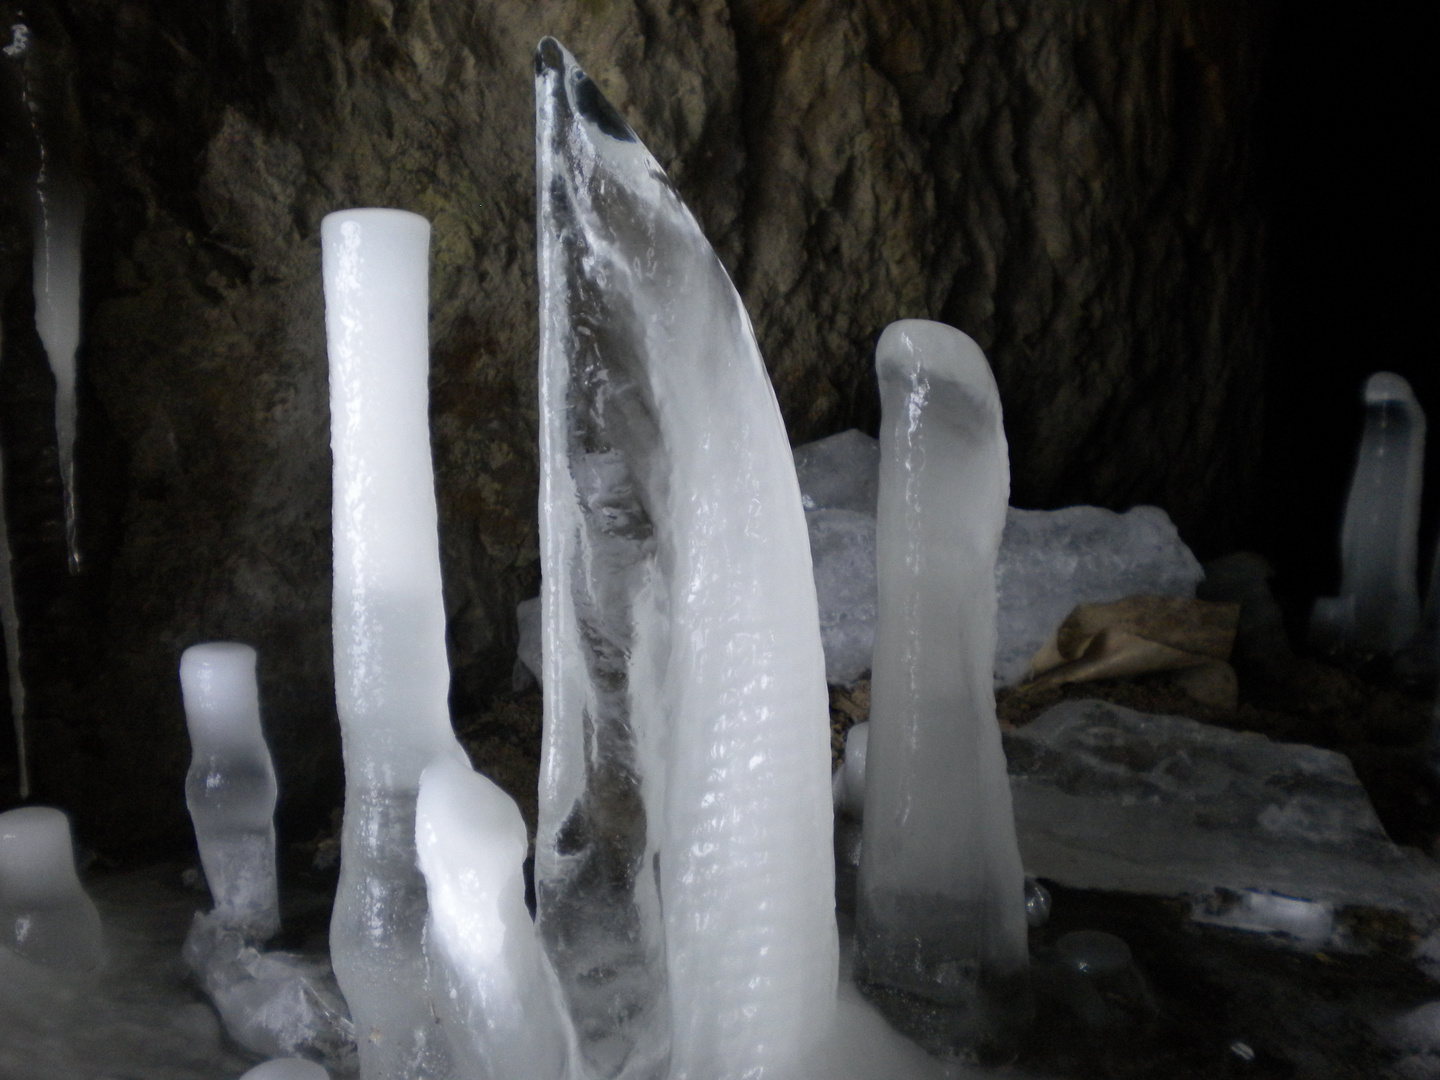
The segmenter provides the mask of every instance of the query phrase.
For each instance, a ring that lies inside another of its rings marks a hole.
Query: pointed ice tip
[[[553,37],[545,37],[536,48],[536,78],[543,79],[548,72],[561,76],[561,83],[572,111],[607,136],[621,142],[638,142],[638,138],[619,112],[605,97],[567,49]]]
[[[1411,387],[1406,379],[1399,375],[1389,372],[1377,372],[1369,377],[1365,385],[1363,398],[1366,404],[1412,404],[1416,401]]]

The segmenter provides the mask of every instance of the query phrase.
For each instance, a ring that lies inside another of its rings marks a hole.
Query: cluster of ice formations
[[[27,961],[61,972],[80,973],[95,970],[104,959],[99,914],[80,884],[75,866],[69,820],[62,811],[48,807],[23,807],[0,814],[0,943]]]
[[[771,1075],[799,1061],[810,1041],[830,1027],[837,975],[825,677],[805,522],[784,426],[743,306],[713,250],[657,163],[568,53],[548,38],[537,54],[537,134],[541,308],[541,506],[546,717],[536,861],[539,923],[577,1029],[584,1066],[592,1075],[707,1080]]]
[[[1354,474],[1345,509],[1341,537],[1341,583],[1339,596],[1318,599],[1313,608],[1310,631],[1313,644],[1328,650],[1380,656],[1393,656],[1414,638],[1422,623],[1417,580],[1419,514],[1423,477],[1426,419],[1407,381],[1399,375],[1381,371],[1369,377],[1364,387],[1365,421]]]
[[[273,813],[278,795],[271,756],[262,731],[256,677],[256,652],[251,646],[231,642],[214,642],[191,646],[181,655],[180,676],[192,757],[185,784],[186,799],[217,920],[259,941],[276,934],[280,926]]]
[[[938,323],[908,319],[888,326],[875,353],[882,412],[877,558],[880,611],[872,678],[870,731],[866,756],[864,835],[857,900],[857,979],[917,1005],[923,1020],[911,1023],[938,1049],[1006,1042],[1028,1021],[1028,955],[1023,876],[994,700],[993,668],[996,639],[996,560],[1006,519],[1009,469],[998,391],[984,354],[966,334]]]
[[[451,1071],[450,1050],[430,1005],[422,940],[427,912],[425,885],[416,863],[415,805],[422,769],[438,758],[469,764],[451,729],[448,710],[449,679],[428,419],[428,221],[398,210],[362,209],[331,213],[322,222],[323,273],[330,380],[333,469],[333,651],[346,780],[340,880],[331,925],[331,958],[354,1021],[364,1080],[393,1080],[418,1075],[446,1076]]]

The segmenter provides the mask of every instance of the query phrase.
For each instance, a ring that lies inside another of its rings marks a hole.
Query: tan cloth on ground
[[[1134,596],[1110,604],[1078,605],[1031,662],[1033,685],[1042,686],[1170,671],[1177,672],[1176,683],[1191,696],[1207,703],[1231,708],[1238,702],[1238,684],[1228,662],[1238,622],[1240,605],[1173,597]]]

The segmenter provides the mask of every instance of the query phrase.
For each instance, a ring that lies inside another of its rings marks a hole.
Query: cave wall
[[[47,0],[24,6],[33,46],[4,64],[5,203],[0,208],[0,284],[5,287],[0,412],[19,572],[37,797],[73,807],[82,836],[105,852],[151,854],[186,841],[180,782],[188,755],[176,676],[179,651],[198,640],[234,637],[260,649],[263,710],[282,776],[282,826],[297,840],[339,802],[340,772],[329,647],[329,461],[318,225],[325,212],[353,205],[403,206],[432,220],[432,425],[456,715],[473,715],[508,684],[514,651],[513,605],[537,589],[532,50],[544,33],[564,40],[673,176],[744,294],[794,442],[878,421],[870,352],[881,328],[896,317],[938,317],[972,333],[992,358],[1005,406],[1017,506],[1162,504],[1201,551],[1223,548],[1243,529],[1256,478],[1263,371],[1263,232],[1253,191],[1251,119],[1268,8],[1200,0],[882,2],[878,0],[590,0],[540,5],[474,0]],[[79,459],[82,573],[66,575],[45,367],[30,319],[23,181],[35,155],[28,112],[14,101],[27,86],[41,107],[40,128],[89,188]]]

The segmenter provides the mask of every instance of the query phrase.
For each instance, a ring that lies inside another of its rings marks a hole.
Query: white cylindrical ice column
[[[1369,377],[1364,387],[1365,423],[1342,525],[1341,544],[1342,577],[1339,597],[1317,599],[1311,621],[1312,641],[1322,647],[1372,655],[1395,655],[1420,629],[1420,606],[1418,590],[1418,532],[1427,422],[1408,382],[1399,375],[1381,371]]]
[[[444,758],[423,772],[417,806],[416,842],[420,867],[426,879],[429,913],[425,943],[434,1001],[448,1032],[459,1071],[473,1080],[559,1080],[566,1075],[567,1037],[559,1000],[559,987],[549,969],[524,898],[523,866],[528,846],[527,830],[515,801],[483,775],[458,762]]]
[[[322,223],[323,267],[330,380],[333,469],[333,641],[337,704],[342,730],[346,783],[341,872],[331,927],[332,963],[356,1024],[363,1080],[449,1075],[449,1051],[427,999],[422,937],[426,914],[425,886],[416,864],[414,805],[422,769],[438,756],[467,761],[451,730],[447,701],[449,680],[428,420],[428,221],[397,209],[358,209],[329,214]]]
[[[882,408],[877,548],[879,610],[864,788],[864,826],[857,913],[857,978],[898,1025],[937,1051],[1006,1042],[1029,1017],[1028,959],[1023,876],[993,694],[996,617],[995,562],[1005,521],[1009,485],[1008,458],[997,388],[983,353],[967,335],[939,323],[908,319],[888,326],[875,353]]]
[[[219,919],[252,937],[264,940],[280,929],[273,815],[278,793],[273,764],[261,727],[256,672],[256,652],[251,646],[232,642],[214,642],[192,646],[182,654],[179,673],[193,757],[186,778],[186,798],[204,871]]]
[[[76,871],[68,819],[62,811],[47,807],[24,807],[0,814],[0,940],[24,958],[53,969],[77,973],[95,969],[103,958],[100,921],[95,905],[84,892]]]

